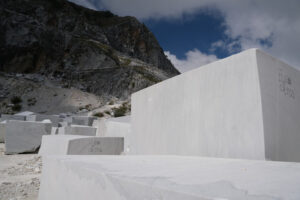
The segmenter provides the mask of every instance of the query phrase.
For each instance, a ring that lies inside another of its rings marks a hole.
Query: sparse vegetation
[[[111,115],[111,112],[107,110],[103,112],[107,114],[107,115]]]
[[[19,104],[23,101],[22,100],[19,96],[15,96],[11,98],[11,103],[14,104]]]
[[[93,116],[101,118],[102,117],[104,117],[104,114],[101,112],[97,112],[99,113],[95,113]]]
[[[120,107],[116,108],[113,109],[114,113],[114,117],[118,117],[125,116],[125,115],[128,110],[128,108],[127,105],[128,107],[127,103],[123,103]]]
[[[114,105],[114,101],[112,99],[109,103],[109,105]]]
[[[36,104],[37,101],[36,98],[32,97],[34,98],[27,99],[27,104],[28,106],[32,106]]]
[[[17,112],[21,111],[22,107],[22,105],[18,104],[16,104],[12,106],[12,110],[16,112]]]

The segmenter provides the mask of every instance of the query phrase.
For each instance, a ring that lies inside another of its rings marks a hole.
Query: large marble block
[[[10,120],[17,120],[24,121],[26,120],[26,116],[24,115],[15,115],[5,114],[1,114],[1,121]]]
[[[52,125],[50,121],[46,120],[42,122],[15,121],[12,120],[8,121],[6,125],[5,146],[5,153],[7,154],[11,154],[24,153],[33,152],[37,151],[40,146],[43,134],[44,135],[49,135],[51,132]]]
[[[96,134],[97,128],[92,127],[88,126],[74,125],[70,125],[72,126],[67,126],[59,127],[58,130],[58,134],[61,135],[75,135],[92,136],[96,136]]]
[[[124,139],[125,147],[125,151],[126,153],[129,149],[129,143],[130,145],[129,138],[129,137],[131,130],[130,116],[124,116],[126,117],[111,118],[107,119],[103,119],[95,120],[92,126],[97,128],[97,131],[96,136],[116,137],[123,137]]]
[[[72,116],[72,124],[78,125],[91,126],[92,126],[93,122],[93,121],[97,119],[96,117],[84,116]]]
[[[300,161],[300,71],[257,49],[251,49],[246,51],[195,69],[162,82],[133,94],[132,99],[132,132],[130,140],[131,144],[130,150],[132,154],[165,154],[188,155],[251,159],[264,159],[282,161]]]
[[[58,127],[59,122],[64,121],[58,116],[60,115],[52,115],[36,114],[32,114],[34,115],[27,116],[26,119],[28,121],[42,121],[48,119],[51,121],[53,126]]]
[[[41,179],[41,185],[39,193],[39,200],[67,199],[78,200],[87,199],[92,200],[101,199],[128,200],[153,199],[176,200],[215,200],[234,199],[239,200],[243,199],[252,200],[275,200],[279,199],[292,200],[296,200],[300,199],[300,163],[228,159],[196,157],[172,156],[48,156],[43,158],[43,167]]]
[[[120,155],[124,150],[124,139],[120,137],[93,137],[87,136],[65,135],[46,135],[48,136],[43,136],[42,141],[41,147],[39,153],[39,154],[43,156],[48,155]]]

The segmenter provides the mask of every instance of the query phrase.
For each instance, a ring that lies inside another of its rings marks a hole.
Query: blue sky
[[[166,54],[176,68],[183,72],[190,70],[250,48],[258,48],[300,69],[300,0],[204,0],[100,0],[69,0],[76,3],[95,10],[109,10],[115,14],[122,16],[134,16],[144,23],[154,34],[163,48]]]
[[[198,13],[191,15],[185,15],[179,19],[163,19],[159,20],[153,19],[147,19],[142,21],[154,34],[165,51],[169,51],[176,55],[180,59],[185,59],[185,53],[192,49],[198,49],[203,52],[207,54],[212,53],[208,50],[210,50],[211,44],[216,41],[226,38],[225,31],[225,27],[221,25],[224,23],[223,18],[218,12],[217,10],[207,13],[199,11]],[[224,51],[217,51],[216,54],[219,58],[222,58],[228,56],[228,52]]]

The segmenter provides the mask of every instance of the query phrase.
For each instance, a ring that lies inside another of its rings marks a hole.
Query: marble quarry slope
[[[76,88],[103,97],[108,101],[112,97],[128,99],[132,93],[161,81],[179,74],[178,72],[167,58],[156,39],[146,26],[133,17],[119,17],[107,11],[94,11],[64,0],[30,0],[26,1],[20,0],[0,1],[0,71],[7,73],[37,74],[43,77],[50,77],[58,82],[61,87],[68,88]],[[0,86],[0,94],[3,98],[11,96],[4,92]]]

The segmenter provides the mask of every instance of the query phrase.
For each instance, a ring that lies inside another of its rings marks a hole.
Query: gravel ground
[[[4,155],[4,144],[0,143],[0,200],[36,200],[38,196],[38,192],[40,184],[41,166],[42,168],[41,158],[36,154],[30,154],[8,155]]]

